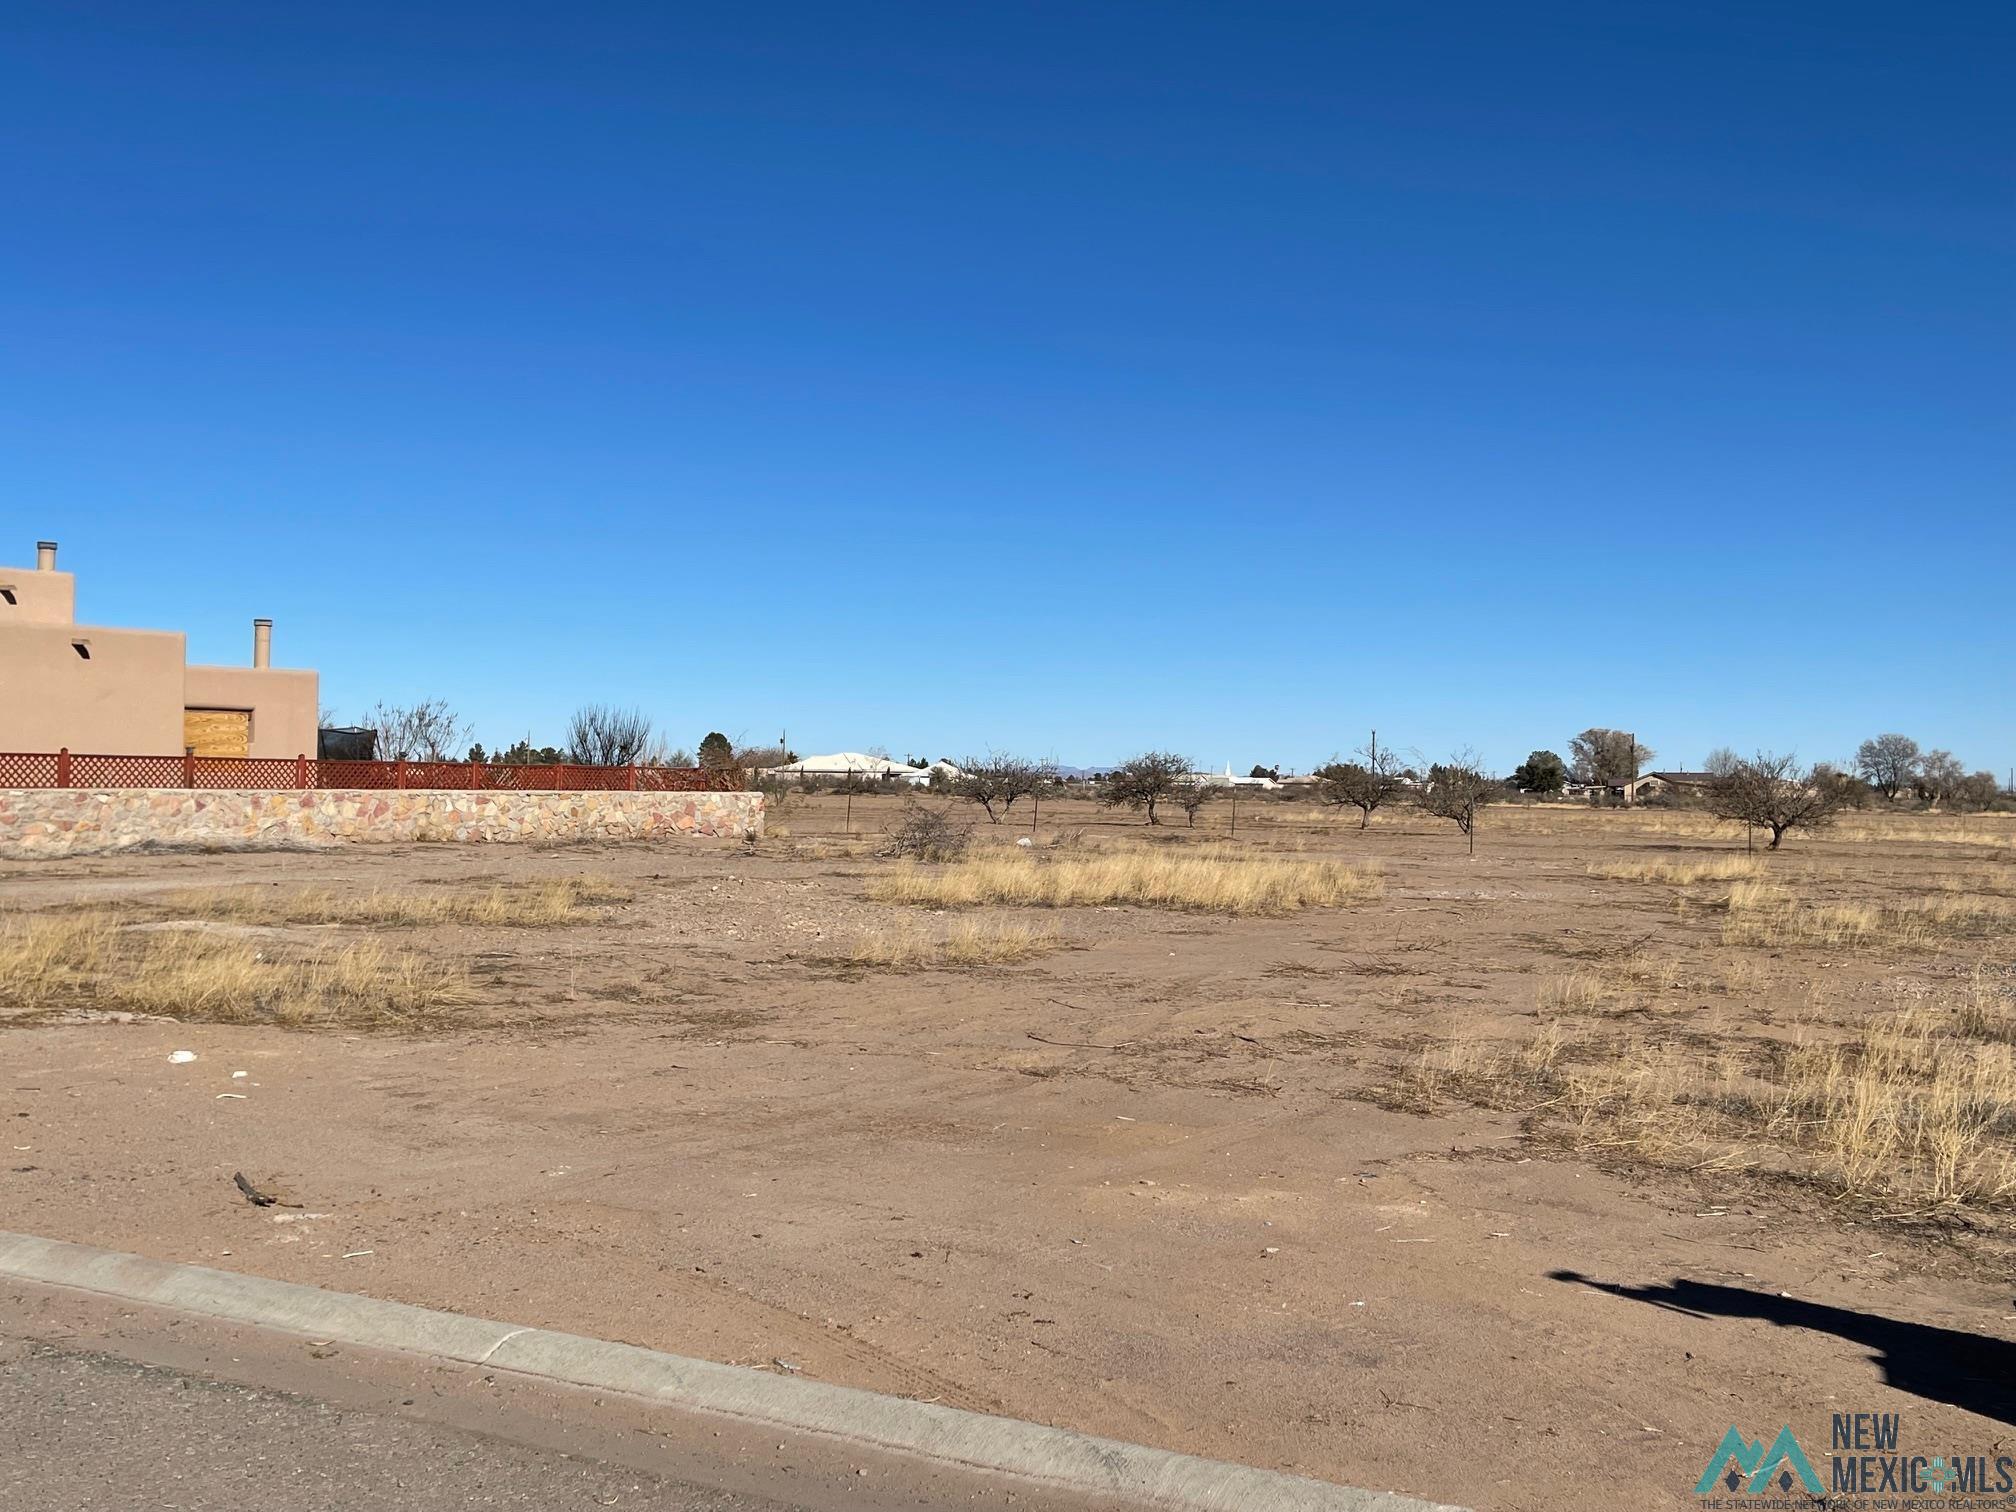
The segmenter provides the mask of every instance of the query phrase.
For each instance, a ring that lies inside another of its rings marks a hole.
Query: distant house
[[[1713,780],[1713,774],[1706,772],[1672,771],[1658,771],[1644,774],[1632,781],[1611,790],[1631,803],[1659,796],[1682,796],[1702,794]]]
[[[781,766],[766,769],[761,775],[783,779],[842,780],[850,777],[878,781],[897,781],[919,786],[929,784],[935,772],[947,779],[957,778],[961,771],[952,763],[942,760],[923,768],[858,752],[840,752],[809,757]]]
[[[1194,772],[1186,774],[1187,780],[1206,786],[1261,789],[1270,790],[1282,786],[1281,782],[1273,778],[1235,775],[1229,762],[1223,773],[1211,772]]]

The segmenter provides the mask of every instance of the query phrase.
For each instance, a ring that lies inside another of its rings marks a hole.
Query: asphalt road
[[[647,1509],[664,1512],[1139,1512],[1133,1504],[1056,1494],[982,1474],[668,1409],[645,1402],[434,1358],[336,1345],[11,1279],[0,1285],[0,1508],[7,1512],[224,1512],[461,1512],[465,1509]]]
[[[0,1463],[0,1506],[15,1512],[55,1512],[278,1508],[299,1512],[457,1512],[463,1509],[663,1509],[667,1512],[775,1512],[800,1505],[712,1489],[422,1421],[341,1407],[298,1394],[232,1383],[37,1341],[0,1340],[0,1419],[10,1444]]]

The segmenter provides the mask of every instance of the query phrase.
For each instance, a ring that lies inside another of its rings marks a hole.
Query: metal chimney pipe
[[[54,571],[56,567],[56,556],[58,545],[55,541],[37,541],[37,571]]]
[[[262,669],[270,666],[271,638],[272,619],[268,618],[256,618],[253,622],[253,667]]]

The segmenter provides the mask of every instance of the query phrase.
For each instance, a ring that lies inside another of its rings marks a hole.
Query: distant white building
[[[765,769],[761,775],[785,779],[841,780],[851,776],[869,780],[899,781],[914,786],[928,785],[935,773],[942,773],[947,780],[961,775],[959,768],[947,761],[935,762],[923,768],[858,752],[840,752],[802,758],[786,765]]]
[[[1278,788],[1281,784],[1275,779],[1267,777],[1240,776],[1235,775],[1229,762],[1223,773],[1201,772],[1187,774],[1189,780],[1205,785],[1268,789]]]

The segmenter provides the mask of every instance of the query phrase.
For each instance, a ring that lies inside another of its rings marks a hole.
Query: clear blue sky
[[[685,745],[704,733],[953,756],[992,745],[1092,765],[1153,744],[1212,762],[1311,764],[1365,736],[1440,755],[1468,743],[1501,769],[1594,723],[1633,728],[1674,765],[1723,743],[1839,758],[1867,733],[1899,728],[1998,772],[2016,761],[2016,518],[2011,416],[2016,9],[1999,4],[765,4],[14,4],[0,26],[0,561],[59,537],[91,620],[188,628],[195,657],[241,659],[252,614],[273,615],[281,661],[318,666],[339,713],[441,693],[471,715],[482,740],[552,739],[581,700],[642,705]]]

